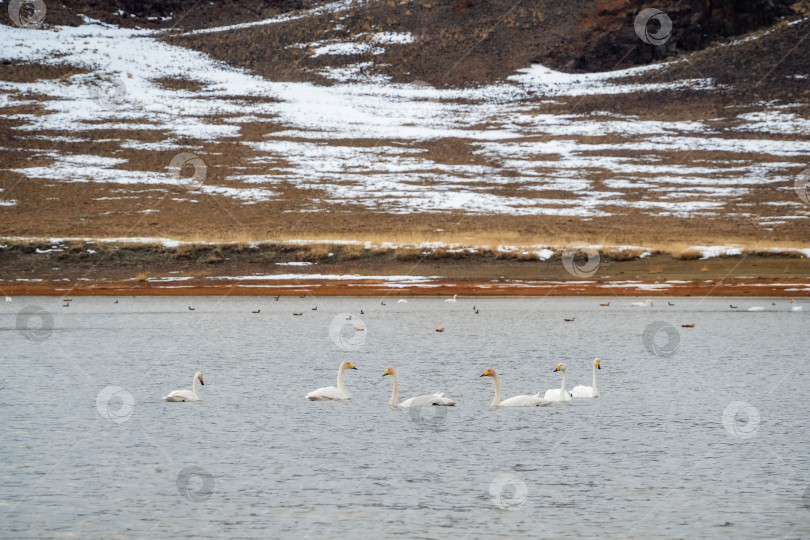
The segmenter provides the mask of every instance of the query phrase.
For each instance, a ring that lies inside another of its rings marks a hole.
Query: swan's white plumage
[[[790,311],[793,312],[803,311],[803,307],[800,305],[798,306],[792,306]]]
[[[392,366],[387,369],[382,377],[388,376],[392,376],[394,381],[392,393],[389,405],[393,407],[401,407],[406,408],[413,407],[436,406],[454,406],[455,402],[451,399],[443,397],[443,393],[428,394],[414,397],[405,400],[397,405],[398,391],[399,382],[397,369]]]
[[[351,394],[346,390],[343,384],[343,374],[346,369],[357,369],[349,361],[345,361],[340,364],[337,379],[337,386],[332,386],[319,388],[307,394],[306,398],[313,401],[347,400],[351,398]]]
[[[199,380],[200,384],[204,385],[202,372],[196,372],[193,378],[192,386],[192,390],[177,390],[172,392],[163,398],[165,401],[172,402],[195,402],[202,401],[197,389],[197,381]]]
[[[594,358],[593,375],[593,379],[592,386],[577,385],[570,391],[573,398],[596,398],[600,396],[596,384],[596,370],[601,369],[600,358]]]
[[[540,397],[539,392],[534,395],[520,395],[509,398],[500,402],[498,407],[517,407],[540,406],[549,405],[548,401]]]
[[[407,408],[412,407],[437,406],[454,406],[456,403],[451,399],[443,397],[443,393],[439,393],[435,394],[431,394],[413,397],[403,401],[399,405],[399,407]]]
[[[766,311],[766,308],[759,306],[755,306],[750,308],[746,311],[753,312],[759,312]]]
[[[643,301],[638,301],[630,303],[630,306],[635,307],[649,307],[653,306],[653,302],[651,300],[647,299]]]
[[[571,401],[571,396],[566,389],[566,367],[563,362],[556,367],[555,372],[560,371],[562,372],[562,383],[560,388],[547,390],[544,396],[544,399],[550,401]]]
[[[319,388],[311,392],[306,395],[307,399],[314,401],[321,400],[345,400],[350,399],[351,395],[333,386]]]
[[[519,407],[542,406],[549,405],[550,402],[540,397],[539,393],[534,395],[520,395],[512,397],[502,401],[500,399],[500,387],[499,376],[494,369],[487,369],[480,377],[488,376],[493,378],[495,383],[495,396],[490,406],[497,407]]]
[[[457,302],[457,294],[454,294],[454,297],[451,299],[446,299],[445,302],[448,302],[453,303]]]

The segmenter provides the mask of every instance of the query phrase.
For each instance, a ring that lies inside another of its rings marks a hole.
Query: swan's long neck
[[[192,392],[195,396],[199,397],[197,385],[198,379],[199,378],[195,375],[193,379],[192,388]]]
[[[495,394],[494,399],[491,405],[495,407],[499,406],[500,402],[500,388],[499,377],[496,372],[493,376],[495,387]]]
[[[341,365],[338,372],[337,379],[337,388],[348,396],[351,395],[346,390],[343,384],[343,375],[345,368],[343,365]]]
[[[592,386],[594,396],[597,392],[597,384],[596,380],[597,374],[597,368],[596,364],[594,364],[593,371],[593,381]]]
[[[562,370],[562,376],[561,393],[563,398],[565,397],[566,393],[566,370]]]
[[[393,376],[393,388],[391,398],[389,404],[390,406],[395,407],[397,406],[398,390],[398,376],[396,372],[392,374]]]

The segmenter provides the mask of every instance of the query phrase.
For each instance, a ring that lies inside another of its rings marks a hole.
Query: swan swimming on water
[[[493,378],[495,383],[495,395],[491,405],[493,407],[518,407],[541,406],[549,405],[550,402],[540,397],[539,393],[535,395],[520,395],[509,398],[500,402],[500,386],[499,377],[495,369],[487,369],[480,377],[488,376]]]
[[[560,371],[562,372],[562,383],[560,388],[556,389],[550,389],[546,391],[544,398],[549,401],[571,401],[571,395],[566,390],[566,367],[563,362],[556,367],[555,372]]]
[[[314,401],[343,400],[347,400],[351,398],[351,396],[345,388],[343,384],[343,374],[346,369],[351,369],[355,370],[358,369],[349,362],[345,361],[340,364],[337,377],[337,386],[323,387],[315,390],[306,395],[307,399]]]
[[[600,395],[597,389],[596,380],[596,371],[601,369],[600,359],[598,357],[594,359],[593,372],[592,386],[587,386],[579,385],[574,387],[571,392],[571,396],[575,398],[596,398]]]
[[[442,397],[444,393],[437,393],[414,397],[406,400],[399,404],[399,407],[409,408],[410,407],[437,406],[454,406],[455,402],[451,399]],[[395,367],[389,367],[382,376],[392,376],[394,381],[392,395],[388,405],[393,407],[397,407],[398,389],[398,374]]]
[[[457,294],[454,294],[453,298],[451,299],[446,299],[445,302],[448,302],[453,303],[457,302]]]
[[[630,303],[631,308],[632,307],[651,307],[653,306],[653,302],[651,300],[647,299],[643,301],[638,301]]]
[[[197,389],[197,381],[199,380],[200,384],[204,386],[203,376],[203,372],[196,372],[193,379],[191,391],[187,390],[175,390],[163,398],[166,402],[195,402],[202,401]]]

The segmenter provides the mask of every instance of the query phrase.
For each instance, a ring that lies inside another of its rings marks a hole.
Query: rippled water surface
[[[810,538],[810,396],[808,312],[790,312],[787,301],[728,299],[656,299],[653,307],[629,308],[630,299],[461,299],[455,304],[436,299],[327,298],[119,298],[76,298],[68,309],[56,298],[19,298],[0,304],[0,335],[3,344],[0,395],[0,531],[3,537],[142,538],[146,537],[333,538],[537,537]],[[567,364],[568,386],[590,383],[593,357],[601,357],[598,385],[602,397],[537,408],[492,409],[493,379],[478,377],[488,368],[498,368],[505,397],[560,387],[559,361]],[[405,412],[388,406],[393,381],[381,375],[390,364],[400,370],[400,399],[440,390],[457,401],[457,407]],[[333,383],[341,360],[350,360],[359,370],[345,373],[350,402],[308,402],[305,393]],[[160,398],[172,390],[190,387],[193,373],[203,371],[202,403],[166,403]],[[774,311],[742,312],[757,304]]]

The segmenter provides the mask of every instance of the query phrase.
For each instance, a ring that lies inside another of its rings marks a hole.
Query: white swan
[[[203,372],[196,372],[193,379],[191,391],[187,390],[175,390],[163,398],[165,401],[172,402],[195,402],[202,401],[197,389],[197,381],[199,380],[200,384],[204,386],[203,376]]]
[[[412,407],[437,406],[454,406],[455,402],[451,399],[442,397],[444,393],[437,393],[414,397],[406,400],[399,404],[399,407],[407,408]],[[397,407],[398,389],[398,374],[395,367],[389,367],[382,376],[384,377],[390,375],[394,381],[392,395],[388,405],[393,407]]]
[[[587,386],[579,385],[574,387],[571,391],[571,396],[575,398],[596,398],[600,395],[597,388],[596,381],[596,377],[597,369],[601,369],[600,360],[598,357],[594,359],[593,376],[592,386]]]
[[[358,369],[349,362],[345,361],[340,364],[337,377],[337,386],[323,387],[315,390],[306,395],[306,398],[313,401],[340,400],[346,400],[351,398],[351,396],[343,385],[343,373],[345,369],[351,369],[355,370]]]
[[[520,395],[509,398],[500,402],[500,385],[498,373],[493,369],[487,369],[480,377],[488,376],[493,378],[495,383],[495,395],[491,405],[493,407],[517,407],[540,406],[550,405],[550,402],[540,397],[539,393],[535,395]]]
[[[560,388],[556,389],[550,389],[546,391],[544,398],[549,401],[571,401],[571,395],[566,390],[566,367],[563,362],[556,367],[555,372],[560,371],[562,372],[562,383]]]
[[[651,300],[647,299],[646,300],[633,302],[629,304],[632,307],[651,307],[653,306],[653,302]]]
[[[759,306],[755,306],[750,308],[746,311],[753,312],[759,312],[766,311],[766,308],[764,307]]]
[[[446,299],[445,302],[448,302],[453,303],[457,302],[457,294],[454,294],[453,298],[451,299]]]
[[[404,299],[400,299],[396,302],[399,303],[408,303],[408,300]]]
[[[793,312],[803,311],[803,307],[800,305],[794,305],[793,307],[792,305],[790,311]],[[792,304],[796,303],[794,299],[791,299],[790,303]]]

